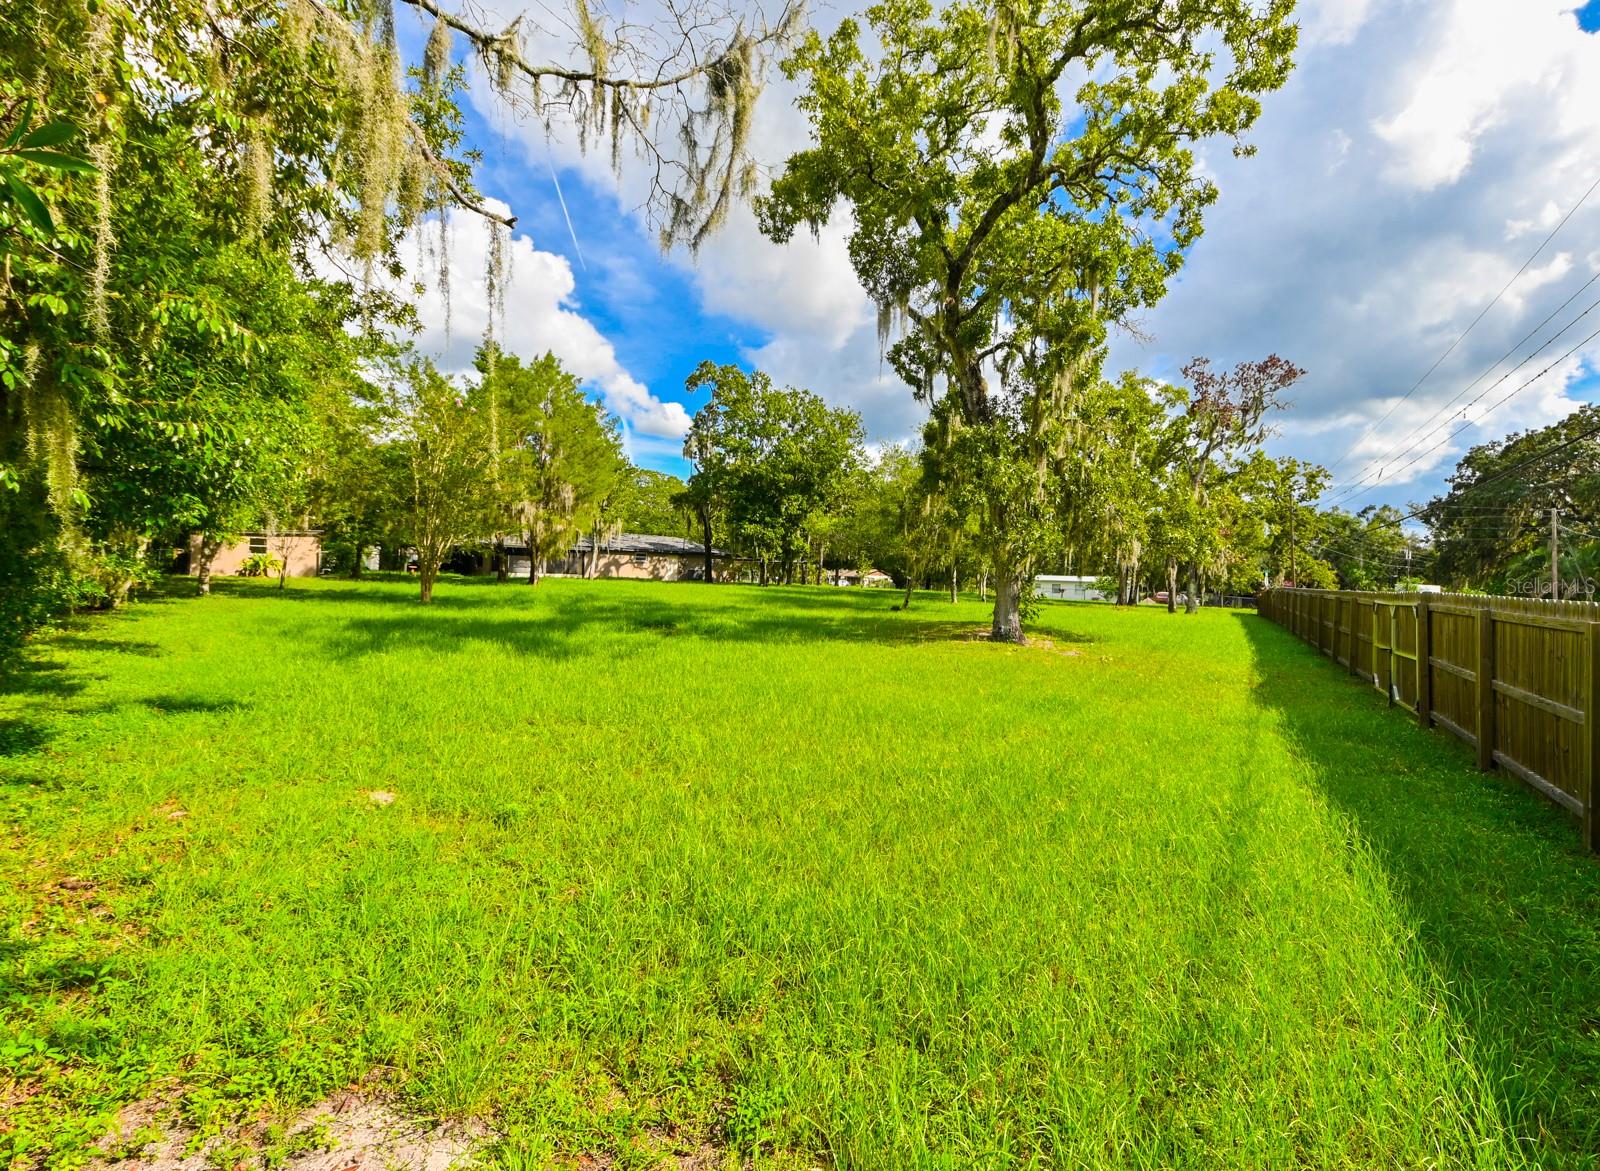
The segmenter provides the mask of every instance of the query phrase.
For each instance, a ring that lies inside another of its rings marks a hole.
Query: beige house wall
[[[637,555],[602,552],[592,574],[599,577],[670,581],[685,580],[694,569],[703,568],[703,558],[654,554]],[[722,566],[713,561],[720,574]],[[581,563],[584,559],[581,555],[575,559]]]
[[[620,552],[602,552],[596,566],[590,571],[587,551],[575,550],[565,558],[546,563],[545,573],[564,576],[666,581],[694,580],[704,568],[703,554],[632,554]],[[713,559],[714,574],[718,581],[730,581],[735,579],[731,564],[726,557],[719,556]],[[514,576],[526,575],[527,558],[517,557],[511,560],[511,571]]]
[[[286,560],[288,576],[305,577],[317,576],[320,565],[320,537],[315,534],[265,536],[266,550],[271,556]],[[212,573],[219,575],[237,575],[240,567],[252,554],[249,534],[220,548],[212,560]],[[191,536],[189,570],[191,577],[198,574],[200,558],[200,536]]]

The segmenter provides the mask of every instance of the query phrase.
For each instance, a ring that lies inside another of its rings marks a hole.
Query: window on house
[[[633,555],[632,559],[634,566],[643,567],[647,564],[648,559],[646,554],[638,553]]]
[[[264,555],[268,553],[267,539],[262,536],[253,536],[248,539],[250,555]]]

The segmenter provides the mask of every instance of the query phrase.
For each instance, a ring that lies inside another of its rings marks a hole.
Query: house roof
[[[704,549],[702,544],[681,537],[646,534],[623,533],[601,540],[601,552],[629,554],[645,554],[686,556],[703,555]],[[588,552],[592,546],[591,537],[585,536],[579,538],[574,546],[575,551]],[[713,557],[729,557],[729,552],[712,546]]]

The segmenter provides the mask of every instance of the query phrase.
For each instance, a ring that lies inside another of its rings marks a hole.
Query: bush
[[[239,567],[238,576],[247,577],[264,577],[279,573],[284,563],[280,558],[268,553],[256,553],[245,559]]]
[[[145,553],[106,547],[82,556],[80,565],[79,598],[75,605],[103,609],[114,609],[128,600],[136,589],[152,584],[160,576]]]
[[[82,603],[83,588],[61,544],[59,526],[44,506],[44,488],[36,477],[26,478],[14,474],[0,481],[0,660],[16,649],[31,631]]]

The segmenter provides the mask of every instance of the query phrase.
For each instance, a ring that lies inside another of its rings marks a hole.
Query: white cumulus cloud
[[[1402,4],[1363,4],[1344,34],[1305,37],[1287,88],[1265,98],[1255,157],[1236,161],[1220,148],[1206,150],[1222,192],[1201,238],[1166,300],[1141,323],[1153,341],[1116,343],[1112,363],[1170,375],[1191,355],[1205,354],[1227,363],[1278,352],[1308,369],[1283,420],[1280,450],[1336,466],[1336,485],[1368,487],[1350,503],[1426,498],[1466,448],[1509,431],[1546,424],[1577,408],[1600,357],[1600,341],[1591,343],[1491,411],[1487,409],[1600,326],[1600,308],[1497,387],[1506,370],[1595,301],[1600,285],[1592,286],[1502,365],[1494,364],[1600,270],[1600,191],[1579,210],[1463,339],[1466,330],[1600,175],[1600,38],[1579,29],[1570,0],[1417,0]],[[1335,0],[1304,13],[1327,24]]]
[[[511,281],[506,293],[505,319],[494,323],[495,336],[505,350],[531,360],[550,351],[573,373],[599,393],[608,409],[620,417],[626,427],[646,437],[677,440],[688,430],[689,418],[681,403],[662,400],[623,367],[611,342],[583,313],[575,297],[576,280],[565,257],[536,249],[526,236],[513,233],[508,251]],[[478,215],[458,211],[451,216],[447,281],[440,281],[434,254],[437,248],[437,223],[423,225],[401,250],[408,272],[426,288],[417,305],[423,328],[414,342],[423,353],[434,356],[446,372],[466,372],[489,323],[490,312],[485,277],[490,225]],[[489,204],[503,213],[510,209],[491,200]]]

